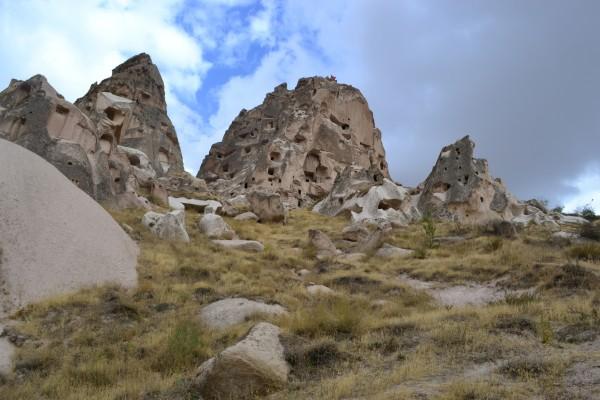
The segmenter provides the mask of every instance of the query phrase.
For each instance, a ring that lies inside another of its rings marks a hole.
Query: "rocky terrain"
[[[302,78],[293,91],[279,85],[256,109],[242,111],[206,157],[196,178],[184,172],[177,136],[167,114],[162,77],[148,55],[142,53],[126,61],[71,105],[40,75],[10,84],[0,97],[0,399],[138,399],[142,400],[207,399],[596,399],[600,397],[600,223],[592,213],[565,215],[536,200],[520,201],[491,173],[486,160],[476,158],[475,143],[467,136],[443,147],[429,176],[415,188],[398,185],[390,175],[380,133],[365,99],[358,90],[328,77]]]

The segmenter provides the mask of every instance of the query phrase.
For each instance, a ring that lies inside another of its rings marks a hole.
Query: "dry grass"
[[[267,247],[263,254],[224,251],[210,243],[195,227],[199,213],[188,212],[186,221],[191,244],[169,243],[154,238],[140,223],[143,210],[112,213],[117,220],[133,228],[132,236],[140,241],[139,288],[129,291],[116,287],[93,288],[30,306],[14,316],[17,331],[30,338],[17,351],[16,372],[0,385],[0,399],[141,399],[194,398],[191,382],[197,365],[242,338],[255,321],[250,321],[222,332],[212,332],[198,323],[196,316],[201,306],[232,295],[281,304],[289,310],[289,315],[272,320],[283,328],[292,375],[288,389],[271,396],[275,399],[341,398],[410,399],[425,389],[431,399],[521,399],[544,395],[551,379],[558,381],[572,355],[555,343],[577,346],[563,338],[576,335],[580,326],[594,332],[600,324],[596,310],[600,304],[600,295],[589,294],[597,290],[598,263],[583,262],[575,269],[564,268],[574,250],[553,246],[548,233],[535,227],[528,228],[515,239],[481,235],[476,228],[451,224],[436,224],[436,236],[463,235],[464,241],[434,245],[420,258],[387,260],[371,257],[361,262],[317,262],[307,243],[307,229],[320,229],[334,240],[340,239],[346,219],[323,217],[302,209],[292,212],[287,225],[227,220],[242,238],[261,240]],[[404,272],[415,278],[451,283],[496,281],[508,288],[538,288],[536,294],[513,295],[501,302],[482,307],[453,308],[436,305],[426,293],[406,287],[397,277]],[[425,238],[422,226],[418,224],[393,231],[386,241],[401,248],[422,249]],[[465,378],[463,372],[492,362],[505,363],[505,369],[495,368],[490,379]],[[336,296],[311,298],[304,288],[308,281],[329,286],[336,291]],[[522,359],[523,353],[549,354],[538,365]],[[303,269],[312,271],[303,282],[294,272]]]

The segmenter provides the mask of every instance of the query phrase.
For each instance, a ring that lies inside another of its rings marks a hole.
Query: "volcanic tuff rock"
[[[137,149],[145,153],[150,160],[155,171],[160,175],[164,175],[168,172],[183,172],[182,156],[175,130],[167,114],[164,86],[159,70],[153,63],[149,55],[142,53],[127,60],[112,71],[112,76],[98,83],[92,84],[87,94],[74,103],[97,124],[100,136],[104,135],[120,145]],[[110,100],[119,97],[130,104],[129,111],[107,100],[107,96]],[[132,165],[137,166],[136,159],[131,159]]]
[[[26,304],[54,295],[76,290],[82,287],[112,282],[131,288],[137,284],[136,268],[138,249],[136,245],[104,209],[76,187],[55,168],[46,161],[28,150],[5,140],[0,139],[0,233],[0,316]]]
[[[464,222],[483,222],[487,220],[498,219],[510,220],[516,216],[522,214],[524,206],[520,203],[509,193],[500,180],[492,178],[488,172],[488,164],[486,160],[473,158],[474,143],[470,139],[468,135],[453,144],[443,148],[431,173],[421,185],[422,190],[418,204],[420,210],[433,216],[448,219],[457,219]]]
[[[373,115],[360,91],[349,85],[336,83],[335,78],[312,77],[300,79],[294,90],[288,90],[286,84],[280,85],[267,95],[263,103],[250,111],[242,110],[230,126],[221,142],[214,144],[202,164],[197,176],[204,179],[222,195],[231,196],[257,189],[278,192],[287,206],[293,207],[310,205],[330,191],[336,177],[346,166],[354,164],[364,168],[374,168],[384,177],[390,177],[380,132],[375,126]]]

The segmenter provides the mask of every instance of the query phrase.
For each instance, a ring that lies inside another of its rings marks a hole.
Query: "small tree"
[[[588,221],[592,221],[596,219],[596,215],[593,209],[588,205],[587,205],[581,210],[580,215],[580,216],[588,220]]]
[[[554,212],[561,213],[563,213],[564,207],[563,205],[559,205],[555,207],[551,210]]]

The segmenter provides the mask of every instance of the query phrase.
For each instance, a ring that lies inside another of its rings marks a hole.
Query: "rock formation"
[[[165,175],[169,172],[183,172],[182,156],[175,130],[167,114],[164,85],[159,70],[153,63],[149,55],[142,53],[131,58],[112,70],[112,76],[98,83],[92,84],[87,94],[74,103],[98,125],[99,135],[126,147],[130,147],[141,151],[149,158],[154,170],[160,175]],[[131,164],[135,166],[139,163],[134,158],[130,158]]]
[[[202,164],[197,176],[206,180],[208,184],[221,194],[230,197],[257,189],[279,193],[288,207],[307,206],[326,195],[331,189],[337,175],[349,164],[377,170],[382,177],[389,177],[388,169],[380,132],[375,126],[373,116],[363,95],[354,87],[336,82],[334,78],[313,77],[300,79],[294,90],[288,90],[286,84],[282,84],[266,96],[263,104],[249,111],[243,109],[227,130],[222,142],[214,144]]]
[[[158,70],[147,55],[141,54],[130,59],[113,70],[113,76],[91,87],[89,92],[76,102],[76,106],[67,101],[52,87],[42,75],[37,75],[26,81],[13,80],[7,89],[0,93],[0,136],[25,147],[49,161],[74,183],[95,199],[117,207],[144,206],[146,202],[136,195],[141,186],[151,193],[155,179],[164,179],[161,185],[171,187],[172,176],[184,176],[173,182],[180,189],[181,184],[201,189],[204,182],[193,177],[185,178],[183,170],[181,155],[174,128],[166,114],[166,108],[163,83]],[[162,178],[168,172],[170,176]]]
[[[136,286],[137,282],[136,266],[138,249],[135,244],[106,211],[73,184],[53,166],[37,155],[22,147],[0,138],[0,159],[2,163],[0,170],[0,251],[2,259],[0,263],[0,316],[32,302],[54,295],[76,290],[81,287],[113,282],[126,287]]]
[[[492,178],[489,174],[487,161],[483,159],[477,159],[473,157],[474,142],[470,140],[468,135],[453,144],[443,148],[433,169],[420,188],[422,188],[418,204],[420,210],[433,216],[444,219],[455,219],[464,222],[473,222],[477,223],[495,219],[510,220],[523,212],[523,206],[509,193],[500,180]]]
[[[416,202],[408,189],[396,184],[390,180],[379,175],[375,171],[354,166],[349,166],[338,176],[330,193],[321,201],[314,206],[313,210],[325,215],[334,216],[344,212],[349,213],[354,223],[361,222],[378,224],[387,221],[397,226],[403,226],[419,218],[420,214],[416,206]]]

